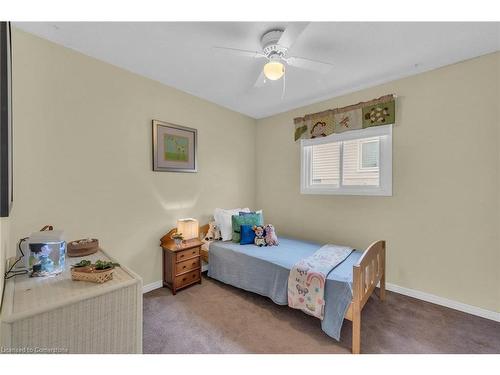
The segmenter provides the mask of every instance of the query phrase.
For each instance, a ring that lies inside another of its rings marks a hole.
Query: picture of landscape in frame
[[[153,159],[153,171],[172,172],[197,172],[197,129],[187,127],[157,120],[152,121]]]
[[[164,147],[164,160],[173,161],[177,161],[188,162],[189,158],[188,156],[189,148],[189,141],[187,137],[165,134],[164,139],[165,144]]]

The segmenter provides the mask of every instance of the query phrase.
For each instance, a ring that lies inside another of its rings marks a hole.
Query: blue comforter
[[[287,283],[290,270],[298,261],[311,255],[320,248],[321,244],[281,237],[279,246],[267,247],[260,247],[253,245],[241,245],[228,241],[224,242],[216,241],[210,243],[208,276],[228,284],[271,298],[276,304],[287,305]],[[355,251],[328,274],[325,290],[325,314],[322,323],[322,331],[339,341],[340,332],[345,314],[352,299],[352,275],[353,265],[357,263],[363,252],[359,251]]]

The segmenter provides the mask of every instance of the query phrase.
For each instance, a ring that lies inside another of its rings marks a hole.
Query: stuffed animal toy
[[[254,224],[253,228],[252,228],[255,234],[254,244],[260,247],[264,246],[268,246],[266,245],[265,236],[265,231],[263,226],[255,226]]]
[[[274,226],[271,224],[269,224],[265,226],[265,241],[267,246],[278,246],[279,242],[276,234]]]
[[[205,241],[222,240],[221,232],[217,225],[216,225],[215,221],[209,221],[209,228],[205,237],[204,236]]]

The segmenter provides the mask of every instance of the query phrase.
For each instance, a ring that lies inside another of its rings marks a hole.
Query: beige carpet
[[[321,330],[320,321],[297,310],[274,304],[270,299],[232,287],[205,277],[201,285],[196,285],[180,291],[174,297],[167,288],[158,289],[144,295],[144,353],[350,353],[351,337],[351,322],[344,321],[340,343],[330,338]],[[364,308],[362,316],[362,353],[500,353],[500,323],[495,322],[389,292],[385,303],[372,296]]]

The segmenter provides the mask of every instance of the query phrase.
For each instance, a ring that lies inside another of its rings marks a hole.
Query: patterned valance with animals
[[[391,94],[383,96],[377,99],[341,108],[337,108],[313,114],[308,114],[303,117],[294,118],[295,128],[295,140],[323,137],[336,133],[382,125],[395,124],[395,96]]]

